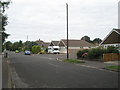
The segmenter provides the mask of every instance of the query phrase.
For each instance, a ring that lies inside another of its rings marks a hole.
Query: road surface
[[[61,55],[29,55],[25,55],[22,53],[15,53],[11,52],[13,53],[9,53],[9,58],[11,65],[13,75],[16,86],[16,88],[118,88],[118,73],[116,72],[112,72],[105,70],[99,70],[94,68],[84,67],[80,65],[77,65],[70,63],[61,62],[56,60],[56,58],[61,57],[63,56]]]

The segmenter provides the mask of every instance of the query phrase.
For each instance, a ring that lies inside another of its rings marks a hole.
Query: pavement
[[[0,90],[2,89],[2,55],[0,53]]]
[[[97,68],[100,69],[102,69],[108,66],[115,65],[119,65],[120,61],[114,61],[106,62],[94,61],[85,60],[85,61],[84,65]]]
[[[120,61],[108,61],[108,62],[96,61],[94,60],[94,61],[90,61],[90,60],[82,60],[86,62],[82,64],[79,64],[79,65],[86,66],[86,67],[91,67],[91,68],[98,68],[98,69],[102,69],[108,66],[111,66],[111,65],[120,65]],[[66,59],[66,55],[65,54],[57,55],[57,57],[54,58],[57,58],[57,60],[59,60],[59,61],[63,61],[64,59]],[[72,57],[72,56],[71,56]],[[77,65],[78,65],[78,64]]]
[[[108,63],[96,62],[92,62],[88,61],[84,64],[74,64],[65,62],[57,61],[58,60],[62,60],[59,58],[64,58],[67,56],[61,55],[51,55],[53,54],[47,55],[25,55],[21,53],[10,53],[10,58],[9,56],[10,63],[12,70],[12,75],[15,83],[15,87],[20,88],[118,88],[118,72],[113,72],[108,70],[104,70],[100,68],[105,67],[101,64],[108,65]]]

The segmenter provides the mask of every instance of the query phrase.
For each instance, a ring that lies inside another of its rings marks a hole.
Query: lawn
[[[85,63],[85,61],[74,59],[67,59],[63,61],[66,61],[64,62],[76,63]]]
[[[120,70],[120,66],[107,66],[106,68],[108,69],[115,70]]]

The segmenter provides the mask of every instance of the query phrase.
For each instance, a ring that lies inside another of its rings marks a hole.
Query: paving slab
[[[0,90],[2,89],[2,55],[0,55]]]

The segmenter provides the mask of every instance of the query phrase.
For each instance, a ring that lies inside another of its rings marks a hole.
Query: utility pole
[[[66,13],[67,25],[67,61],[69,58],[69,54],[68,49],[69,45],[68,40],[68,4],[66,2]]]

